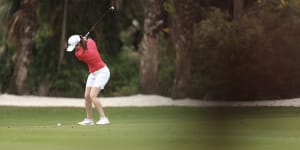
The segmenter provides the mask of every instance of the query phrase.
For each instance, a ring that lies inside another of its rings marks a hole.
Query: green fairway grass
[[[32,108],[10,107],[0,107],[0,147],[4,150],[14,150],[18,149],[27,150],[84,150],[95,150],[97,149],[110,150],[181,150],[185,149],[190,150],[295,150],[300,148],[300,109],[296,108],[199,108],[179,107],[113,108],[106,108],[106,114],[109,116],[112,123],[106,126],[79,126],[75,124],[84,118],[84,108]],[[61,126],[56,125],[61,122]]]
[[[80,108],[28,108],[0,107],[0,147],[4,150],[14,150],[18,149],[27,150],[77,150],[97,150],[101,149],[106,150],[128,150],[135,150],[160,149],[173,150],[186,148],[198,150],[199,142],[199,124],[198,117],[199,108],[170,108],[166,107],[156,108],[106,108],[106,113],[110,118],[111,124],[106,126],[80,126],[75,124],[84,118],[84,109]],[[61,123],[61,126],[57,126],[57,123]]]

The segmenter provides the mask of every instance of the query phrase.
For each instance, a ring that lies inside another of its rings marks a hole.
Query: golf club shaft
[[[114,6],[112,6],[101,16],[102,17],[97,20],[97,21],[85,35],[84,37],[87,38],[91,31],[94,30],[95,26],[101,21],[102,21],[102,20],[106,15],[109,11],[113,11],[115,9]]]

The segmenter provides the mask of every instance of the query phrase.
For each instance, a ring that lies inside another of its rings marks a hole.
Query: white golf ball
[[[61,123],[57,123],[57,126],[61,126]]]

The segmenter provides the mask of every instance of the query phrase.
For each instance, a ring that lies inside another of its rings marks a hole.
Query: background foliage
[[[300,39],[299,16],[296,12],[300,9],[295,6],[282,8],[267,6],[254,5],[253,7],[249,8],[243,17],[237,22],[231,22],[229,15],[216,8],[205,10],[208,15],[202,22],[196,25],[195,44],[197,55],[193,55],[198,58],[195,63],[199,66],[200,70],[195,69],[194,80],[200,88],[200,92],[198,92],[197,96],[207,99],[223,99],[244,100],[263,99],[286,98],[295,97],[299,96],[300,90],[300,82],[299,78],[300,72],[299,64],[300,48],[298,43]]]
[[[287,4],[277,0],[248,1],[241,19],[237,21],[232,21],[232,1],[199,0],[194,2],[197,9],[194,28],[194,43],[192,65],[192,77],[190,97],[210,100],[219,99],[243,100],[285,98],[296,97],[300,96],[300,44],[300,5],[298,0],[289,0]],[[59,44],[61,33],[63,6],[63,0],[45,0],[40,3],[39,18],[39,29],[34,40],[34,45],[28,78],[25,83],[27,94],[72,97],[82,97],[86,78],[88,74],[86,66],[77,60],[72,53],[64,53],[64,63],[58,68]],[[139,0],[125,0],[122,7],[117,13],[106,16],[90,35],[96,42],[101,54],[111,71],[111,79],[103,93],[106,96],[130,95],[139,93],[139,65],[140,61],[139,46],[143,33],[144,9],[144,2]],[[74,0],[68,4],[67,36],[74,34],[85,34],[95,22],[110,6],[106,0],[93,1]],[[170,36],[170,16],[165,14],[166,23],[160,35],[158,79],[158,95],[171,96],[174,77],[176,52]],[[15,50],[5,39],[5,23],[18,8],[18,0],[2,0],[0,9],[1,13],[0,32],[1,36],[0,41],[0,92],[5,93],[10,91],[9,87],[13,66],[11,59]],[[172,13],[172,0],[165,0],[164,5],[165,12]]]

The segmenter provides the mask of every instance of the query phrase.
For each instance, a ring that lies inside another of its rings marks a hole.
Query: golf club
[[[106,15],[109,11],[113,11],[116,9],[114,8],[116,7],[112,6],[97,20],[97,21],[85,35],[84,37],[87,38],[91,31],[94,30],[95,26],[101,21],[102,21],[102,20]]]

